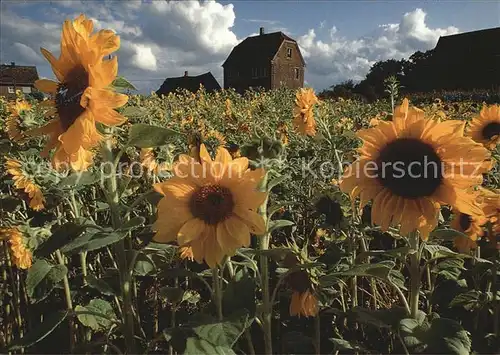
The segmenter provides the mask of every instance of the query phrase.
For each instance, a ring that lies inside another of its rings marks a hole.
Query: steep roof
[[[165,95],[171,92],[174,92],[178,89],[185,89],[193,93],[199,90],[200,86],[202,84],[206,91],[210,92],[221,89],[220,85],[214,77],[211,72],[209,72],[196,76],[189,76],[187,75],[179,77],[175,77],[167,78],[156,92],[158,95],[165,94]]]
[[[25,84],[32,85],[39,77],[35,66],[22,66],[12,65],[5,64],[0,66],[0,83],[5,84],[11,84],[16,83],[16,85]]]
[[[253,62],[251,63],[259,62],[266,63],[272,61],[284,40],[296,43],[296,41],[282,32],[274,32],[270,33],[248,37],[236,46],[235,46],[226,60],[222,65],[224,68],[227,64]]]
[[[492,28],[469,32],[445,36],[440,37],[435,48],[436,53],[441,53],[449,55],[453,53],[481,51],[482,52],[486,51],[496,55],[500,55],[500,27]]]

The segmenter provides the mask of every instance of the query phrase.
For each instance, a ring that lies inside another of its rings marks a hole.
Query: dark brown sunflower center
[[[60,119],[62,129],[66,131],[85,110],[80,104],[80,100],[83,93],[89,84],[88,74],[82,66],[78,66],[71,70],[65,77],[65,81],[59,84],[56,92],[55,101],[57,112]]]
[[[459,219],[459,224],[462,231],[467,231],[470,227],[472,223],[472,219],[471,216],[463,213],[461,213]]]
[[[443,179],[441,167],[441,160],[435,151],[433,147],[417,139],[411,138],[400,138],[388,144],[382,149],[376,162],[376,175],[383,186],[387,188],[394,194],[398,196],[410,199],[415,199],[432,195],[440,185]],[[373,170],[367,174],[374,174]]]
[[[289,286],[292,290],[297,292],[302,293],[310,289],[311,287],[311,282],[310,280],[307,272],[303,270],[299,270],[301,271],[294,272],[290,274],[287,278],[287,281]]]
[[[482,131],[482,135],[484,138],[489,140],[495,136],[500,135],[500,122],[491,122],[484,127]]]
[[[233,197],[230,190],[228,188],[217,185],[205,185],[197,190],[192,196],[190,202],[190,209],[193,216],[203,220],[208,224],[215,225],[223,221],[229,217],[233,211],[234,205]]]

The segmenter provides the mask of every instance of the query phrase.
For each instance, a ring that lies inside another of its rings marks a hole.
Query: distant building
[[[471,88],[482,89],[495,89],[500,88],[500,27],[481,30],[440,37],[432,55],[432,64],[433,75],[439,87],[443,89],[467,89]]]
[[[23,93],[28,94],[32,93],[35,81],[39,79],[36,67],[34,66],[16,66],[14,62],[10,64],[4,64],[0,66],[0,96],[3,96],[10,100],[16,98],[15,91],[20,89]]]
[[[260,34],[256,36],[248,37],[236,46],[235,46],[226,60],[223,64],[224,74],[224,89],[233,88],[236,92],[242,93],[250,88],[255,88],[272,89],[281,87],[296,88],[304,87],[304,78],[305,62],[296,41],[281,32],[277,32],[265,34],[263,27],[260,27]]]
[[[178,77],[167,78],[156,92],[157,95],[166,95],[179,89],[184,89],[194,93],[198,91],[201,84],[207,92],[211,92],[221,90],[221,88],[219,84],[212,74],[209,72],[196,76],[189,76],[187,71],[185,71],[184,76]]]

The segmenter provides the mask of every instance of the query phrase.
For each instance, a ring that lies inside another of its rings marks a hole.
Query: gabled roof
[[[36,67],[34,66],[22,66],[12,65],[5,64],[0,66],[0,83],[5,84],[11,84],[15,83],[17,85],[25,84],[28,85],[33,85],[35,81],[39,79]]]
[[[488,51],[486,52],[498,55],[500,54],[500,27],[492,28],[468,32],[445,36],[440,37],[435,48],[436,52],[450,55],[453,53],[460,53],[458,52],[481,50],[481,52]]]
[[[247,62],[258,63],[267,63],[272,61],[277,53],[280,47],[284,41],[290,41],[296,43],[296,41],[282,32],[270,33],[248,37],[236,46],[233,49],[228,57],[222,65],[224,67],[229,64],[238,63],[238,64]]]
[[[202,84],[206,91],[210,92],[222,89],[219,84],[210,71],[209,72],[196,76],[186,76],[167,78],[156,92],[159,95],[163,94],[165,95],[171,92],[174,92],[178,89],[185,89],[193,93],[199,90],[201,84]]]

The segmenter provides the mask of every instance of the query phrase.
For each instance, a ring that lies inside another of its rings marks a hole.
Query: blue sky
[[[319,90],[347,79],[361,80],[375,61],[407,57],[417,50],[433,49],[440,36],[500,26],[500,1],[314,1],[310,0],[290,1],[127,1],[97,1],[59,0],[54,1],[2,1],[0,19],[0,61],[36,65],[40,76],[53,77],[50,68],[40,54],[39,47],[43,46],[57,55],[60,37],[60,30],[63,20],[83,13],[95,20],[96,28],[111,28],[120,35],[122,44],[118,53],[120,74],[126,76],[143,92],[155,91],[166,77],[182,75],[186,69],[193,75],[211,71],[222,85],[222,63],[235,45],[246,37],[258,32],[259,27],[265,27],[266,32],[283,31],[297,40],[307,64],[306,73],[306,84]]]

